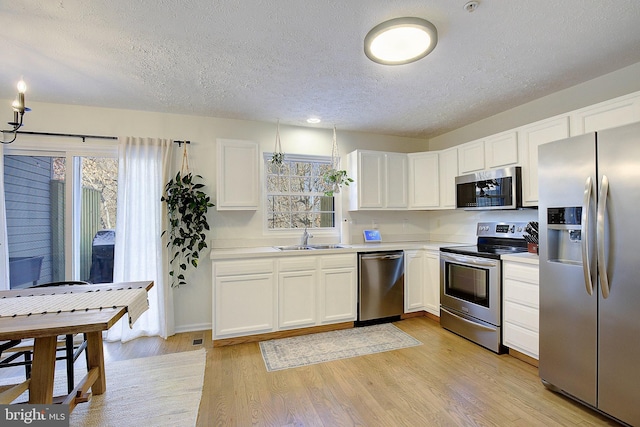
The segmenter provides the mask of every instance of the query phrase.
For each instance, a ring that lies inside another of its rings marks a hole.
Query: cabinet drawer
[[[253,274],[272,273],[274,265],[273,260],[254,260],[223,261],[225,262],[214,262],[213,268],[214,274],[217,277],[221,276]]]
[[[317,268],[317,257],[301,256],[303,257],[298,257],[283,259],[278,260],[278,270],[281,272],[293,271],[316,270]]]
[[[353,268],[357,266],[357,254],[346,254],[344,255],[329,255],[321,256],[321,268],[323,269],[346,268],[346,267]]]
[[[504,262],[504,266],[503,273],[504,278],[510,278],[535,284],[539,284],[539,270],[538,266],[527,264],[523,264],[511,262]]]
[[[528,330],[511,323],[505,322],[503,334],[503,340],[505,345],[537,359],[539,356],[539,334]]]
[[[504,304],[504,318],[505,322],[512,323],[535,332],[539,332],[539,312],[537,309],[521,305],[508,301]]]
[[[504,296],[504,300],[523,304],[535,308],[539,308],[539,286],[532,284],[518,281],[511,279],[505,279],[503,288]]]

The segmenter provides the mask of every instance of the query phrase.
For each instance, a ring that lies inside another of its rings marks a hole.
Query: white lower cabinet
[[[327,324],[352,321],[357,319],[357,254],[349,254],[347,255],[329,255],[320,257],[319,309],[321,324]]]
[[[317,257],[297,257],[295,258],[278,260],[278,325],[279,329],[297,328],[316,325],[317,320],[317,301],[316,297],[318,286]]]
[[[273,260],[248,260],[246,261],[229,261],[214,263],[213,322],[213,329],[214,339],[275,331],[275,283],[273,271]]]
[[[344,254],[313,256],[300,256],[239,260],[213,261],[213,336],[215,340],[335,323],[353,321],[357,319],[357,254]]]
[[[439,252],[432,250],[409,250],[405,252],[405,313],[424,310],[436,316],[439,316],[440,295],[440,277]]]
[[[503,264],[503,344],[508,347],[527,355],[535,359],[539,358],[539,288],[538,265],[530,263],[505,260]]]
[[[404,313],[424,310],[425,304],[424,296],[425,286],[425,265],[424,250],[409,250],[404,252],[405,260],[405,292]]]
[[[439,317],[440,309],[440,268],[439,251],[429,250],[425,250],[425,294],[424,303],[426,311],[434,315]]]

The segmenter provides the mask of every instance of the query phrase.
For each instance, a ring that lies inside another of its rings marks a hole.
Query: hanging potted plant
[[[352,178],[348,177],[346,170],[341,170],[332,168],[323,174],[324,182],[329,185],[331,189],[324,192],[325,195],[330,197],[334,195],[334,193],[339,193],[341,187],[344,185],[348,186],[351,182],[355,181]]]
[[[282,150],[279,132],[279,119],[277,122],[276,138],[274,150],[272,157],[269,161],[271,164],[277,167],[279,171],[283,164],[285,156],[285,154]]]
[[[330,189],[324,192],[325,196],[332,197],[334,193],[338,193],[343,185],[349,186],[348,185],[355,181],[347,175],[347,170],[340,170],[340,157],[337,142],[335,125],[333,129],[332,154],[332,164],[330,169],[323,174],[323,179]]]
[[[206,241],[206,233],[210,228],[206,216],[208,208],[215,206],[210,201],[210,197],[202,190],[205,185],[196,181],[203,178],[199,175],[193,175],[188,169],[188,160],[186,171],[184,167],[186,160],[186,143],[183,158],[183,168],[165,185],[164,194],[160,200],[166,203],[169,217],[168,230],[163,231],[162,235],[168,234],[167,248],[170,248],[170,269],[169,274],[172,279],[171,287],[178,287],[186,284],[185,273],[189,266],[197,268],[201,251],[208,247]]]

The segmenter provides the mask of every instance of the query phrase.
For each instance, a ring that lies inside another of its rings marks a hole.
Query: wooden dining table
[[[70,412],[77,403],[88,401],[91,394],[100,395],[106,391],[106,382],[102,333],[112,327],[128,311],[126,306],[56,312],[41,314],[24,315],[12,317],[0,317],[0,341],[11,340],[34,339],[32,367],[30,379],[6,389],[0,393],[0,403],[9,403],[26,390],[29,389],[29,404],[54,404],[53,390],[58,336],[72,334],[86,334],[87,373],[70,394],[60,399],[56,399],[56,403],[68,404]],[[124,289],[144,289],[148,292],[153,286],[153,281],[141,281],[91,285],[74,285],[57,287],[17,290],[0,291],[0,298],[7,298],[40,295],[51,295],[63,293],[77,293],[101,291],[112,291]]]

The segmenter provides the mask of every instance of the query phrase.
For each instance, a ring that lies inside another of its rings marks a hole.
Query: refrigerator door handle
[[[589,213],[592,190],[592,180],[590,175],[586,180],[585,183],[581,222],[583,227],[582,236],[582,252],[584,280],[588,295],[593,295],[593,284],[591,274],[591,260],[589,256],[590,238],[589,232],[590,228],[589,220],[590,218]]]
[[[610,289],[607,274],[607,268],[605,254],[605,226],[606,204],[608,194],[609,184],[607,176],[603,174],[601,181],[600,189],[598,198],[597,219],[597,249],[598,273],[600,280],[601,290],[603,298],[608,298]]]

